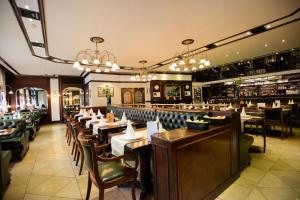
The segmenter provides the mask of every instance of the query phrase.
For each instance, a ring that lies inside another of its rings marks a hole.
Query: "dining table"
[[[93,130],[93,134],[100,134],[104,137],[101,137],[105,140],[103,142],[107,143],[108,141],[108,135],[114,133],[120,132],[124,130],[127,126],[127,122],[121,122],[119,119],[118,121],[110,122],[106,122],[104,125],[100,126],[99,127],[100,121],[97,121],[90,123],[90,127],[89,128]],[[132,122],[132,126],[136,126],[140,123],[134,122]]]
[[[141,191],[139,199],[142,200],[148,200],[153,199],[153,177],[151,169],[152,149],[151,141],[147,139],[147,133],[146,128],[140,128],[135,131],[144,132],[144,136],[140,138],[135,140],[127,141],[124,145],[124,152],[131,152],[136,154],[139,158],[139,177],[138,182],[141,188]],[[119,132],[114,134],[110,136],[111,141],[113,137],[123,135],[125,134],[123,132]],[[114,147],[112,143],[112,145],[112,150]]]
[[[253,145],[251,146],[251,150],[257,152],[263,152],[265,153],[266,147],[266,134],[264,128],[264,117],[260,116],[248,115],[244,115],[246,116],[241,115],[241,131],[243,135],[245,132],[245,127],[246,125],[250,125],[252,128],[253,124],[256,128],[256,132],[258,127],[258,126],[262,126],[261,132],[260,132],[263,137],[263,144],[262,151],[261,151],[261,147],[260,147]]]

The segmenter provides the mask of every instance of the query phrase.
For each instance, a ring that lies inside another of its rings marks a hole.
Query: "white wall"
[[[127,82],[135,82],[130,79],[131,77],[131,75],[116,75],[104,74],[100,74],[90,73],[85,79],[85,83],[89,83],[88,82],[93,80],[102,81],[110,81]],[[159,80],[174,80],[191,81],[192,79],[192,75],[178,74],[156,74],[158,78],[156,79]]]
[[[90,100],[89,106],[106,106],[106,97],[98,97],[98,87],[103,87],[107,85],[114,88],[114,95],[112,98],[112,104],[121,104],[121,88],[145,88],[145,101],[150,101],[150,82],[139,82],[131,81],[131,75],[118,75],[104,74],[100,74],[90,73],[85,79],[85,83],[88,83],[89,90]],[[157,80],[174,80],[191,81],[192,77],[191,75],[173,74],[157,74]]]
[[[107,85],[114,88],[114,95],[111,100],[112,102],[110,103],[115,104],[121,104],[121,88],[144,88],[145,90],[145,101],[149,101],[150,99],[150,84],[149,82],[143,83],[123,83],[105,82],[90,82],[89,84],[90,102],[90,106],[106,106],[106,97],[98,97],[98,87],[103,87],[106,85]]]
[[[60,119],[60,115],[59,98],[59,82],[57,78],[51,78],[50,81],[51,100],[51,105],[52,121],[59,121]]]

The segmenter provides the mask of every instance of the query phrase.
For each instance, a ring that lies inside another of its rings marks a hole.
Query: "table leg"
[[[152,198],[153,190],[153,186],[151,168],[151,148],[147,148],[139,151],[140,165],[140,179],[142,187],[142,190],[140,196],[140,200],[145,200],[150,199]]]

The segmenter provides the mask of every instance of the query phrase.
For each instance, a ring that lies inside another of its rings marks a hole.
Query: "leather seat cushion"
[[[100,178],[103,182],[108,182],[115,179],[120,177],[124,175],[124,173],[122,169],[121,163],[116,161],[111,161],[113,162],[104,162],[98,165],[98,170]]]
[[[1,156],[2,158],[1,159],[5,161],[3,162],[9,162],[12,156],[12,155],[11,151],[1,151]]]

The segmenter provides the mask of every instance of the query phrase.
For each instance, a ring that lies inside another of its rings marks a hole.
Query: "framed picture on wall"
[[[104,90],[104,87],[98,87],[98,97],[106,97]],[[115,88],[111,87],[110,88],[111,97],[115,96],[114,95],[114,89]]]
[[[185,96],[191,96],[191,91],[185,91]]]
[[[133,88],[121,88],[121,98],[122,104],[133,104],[134,95],[133,92],[134,94]]]
[[[153,92],[153,97],[161,97],[160,92]]]

